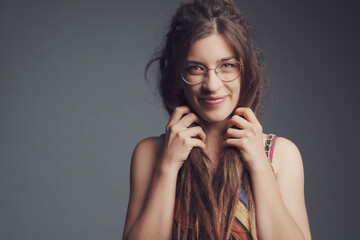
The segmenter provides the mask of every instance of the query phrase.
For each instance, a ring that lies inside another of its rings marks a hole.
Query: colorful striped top
[[[231,228],[230,236],[229,240],[252,240],[253,238],[250,232],[250,225],[248,207],[248,203],[244,189],[241,189],[240,197],[237,203],[234,222]],[[278,137],[273,134],[269,134],[266,139],[265,148],[266,155],[268,158],[270,164],[272,164],[273,153],[274,149],[275,142]],[[178,224],[174,216],[174,219],[172,233],[172,240],[177,240],[178,232]],[[183,239],[182,234],[184,229],[181,229],[180,234],[180,239]]]

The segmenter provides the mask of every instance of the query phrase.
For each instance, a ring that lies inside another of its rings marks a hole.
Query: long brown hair
[[[263,94],[263,67],[259,52],[255,46],[250,27],[232,1],[228,0],[196,0],[192,3],[184,3],[179,7],[170,24],[163,47],[153,59],[147,64],[146,73],[153,63],[157,62],[159,77],[158,85],[164,106],[170,115],[177,106],[188,105],[181,88],[182,81],[179,75],[184,63],[191,45],[197,40],[215,33],[219,34],[226,38],[232,46],[244,65],[244,69],[241,80],[241,90],[238,106],[250,107],[258,117],[260,113]],[[215,171],[208,156],[199,148],[193,148],[179,172],[177,185],[176,198],[178,202],[176,212],[177,219],[180,219],[178,236],[180,240],[180,225],[185,229],[183,239],[187,239],[189,227],[191,230],[191,239],[203,239],[216,240],[229,238],[232,223],[234,218],[236,205],[240,195],[241,186],[245,191],[249,205],[250,219],[250,231],[254,239],[257,239],[256,234],[255,211],[249,175],[243,165],[240,152],[235,148],[228,147],[222,152],[218,167]]]

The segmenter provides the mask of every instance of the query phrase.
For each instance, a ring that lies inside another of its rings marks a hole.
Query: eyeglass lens
[[[241,71],[241,63],[237,61],[228,61],[218,64],[214,70],[218,77],[220,79],[224,81],[232,81],[234,80],[240,75]],[[182,77],[184,81],[190,84],[195,84],[200,83],[205,80],[205,77],[210,69],[198,64],[193,64],[185,67],[183,73],[182,72]]]

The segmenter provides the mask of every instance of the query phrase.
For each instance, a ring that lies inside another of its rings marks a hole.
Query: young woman
[[[258,58],[247,22],[243,18],[239,11],[231,1],[199,0],[192,3],[182,4],[174,16],[166,37],[165,45],[159,55],[148,64],[159,62],[159,86],[163,102],[171,117],[166,127],[166,133],[158,137],[147,138],[139,143],[134,150],[131,166],[131,191],[123,239],[274,239],[311,239],[304,199],[304,176],[301,156],[295,144],[285,138],[265,134],[258,120],[263,92],[262,85],[262,65]]]

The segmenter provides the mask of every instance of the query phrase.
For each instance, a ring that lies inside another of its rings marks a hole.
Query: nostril
[[[213,93],[220,89],[223,84],[222,80],[218,78],[217,74],[214,73],[216,72],[210,72],[210,70],[204,80],[202,87],[203,87],[203,91],[209,93]]]

